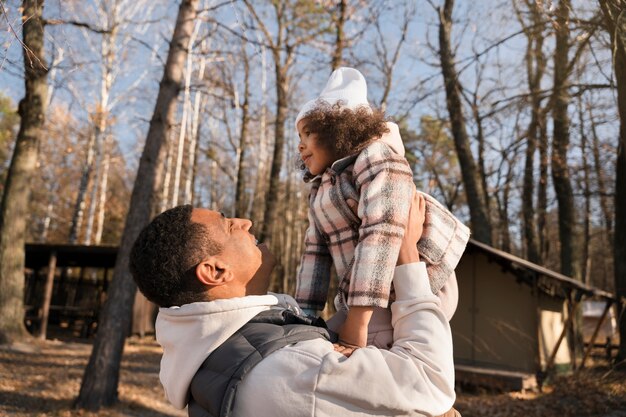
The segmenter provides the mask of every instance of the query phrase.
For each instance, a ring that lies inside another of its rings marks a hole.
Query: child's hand
[[[335,346],[335,350],[349,357],[356,348],[365,347],[367,343],[368,325],[374,309],[370,307],[351,307],[347,314],[346,319],[339,331],[339,343]]]
[[[335,351],[336,351],[346,356],[346,357],[350,357],[355,350],[359,348],[358,346],[356,347],[352,346],[354,347],[345,346],[339,343],[334,343],[333,346]]]

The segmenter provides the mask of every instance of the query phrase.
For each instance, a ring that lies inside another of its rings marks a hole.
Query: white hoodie
[[[394,331],[394,346],[388,351],[369,347],[356,350],[349,359],[334,351],[332,344],[322,339],[300,342],[280,349],[261,361],[245,378],[238,388],[233,415],[247,417],[347,416],[379,415],[404,416],[438,415],[448,411],[454,403],[454,371],[452,355],[452,343],[449,325],[439,306],[439,299],[431,293],[424,263],[397,266],[394,277],[396,300],[391,306]],[[175,407],[184,408],[188,401],[189,384],[199,366],[212,351],[259,312],[278,306],[298,310],[292,297],[281,295],[265,295],[198,303],[171,308],[161,308],[157,318],[157,339],[163,348],[160,377],[168,398]]]

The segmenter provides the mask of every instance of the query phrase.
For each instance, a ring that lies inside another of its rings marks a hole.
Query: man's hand
[[[419,262],[419,254],[416,246],[417,242],[421,237],[423,230],[423,225],[425,217],[425,199],[421,194],[415,191],[410,209],[404,237],[401,246],[397,263],[397,266],[410,263]]]

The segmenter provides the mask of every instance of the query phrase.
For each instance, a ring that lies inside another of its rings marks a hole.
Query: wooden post
[[[588,346],[584,354],[580,367],[580,369],[584,368],[585,362],[591,351],[594,346],[599,330],[607,315],[613,302],[612,300],[607,300],[605,308],[601,317],[596,326]]]
[[[53,250],[50,255],[48,267],[48,270],[44,292],[43,302],[41,310],[41,320],[40,331],[38,337],[40,340],[46,340],[47,326],[52,295],[52,291],[56,267],[57,257],[56,251]]]

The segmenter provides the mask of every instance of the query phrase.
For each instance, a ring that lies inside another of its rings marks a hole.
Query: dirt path
[[[91,345],[71,342],[47,341],[22,346],[17,350],[0,349],[0,416],[33,417],[49,416],[68,417],[93,417],[97,416],[112,417],[163,417],[186,416],[186,412],[174,409],[165,399],[158,378],[158,373],[161,349],[152,338],[139,339],[133,338],[127,342],[124,353],[119,391],[120,403],[113,408],[94,413],[72,409],[72,403],[78,392],[83,371],[90,353]],[[575,377],[562,377],[557,379],[541,393],[532,392],[495,394],[485,393],[459,393],[456,406],[465,417],[568,417],[626,417],[626,372],[619,372],[601,368],[596,368],[584,372]]]
[[[29,346],[23,346],[18,351],[0,350],[0,416],[32,417],[37,416],[81,417],[102,416],[108,417],[145,416],[165,417],[170,416],[186,416],[186,412],[174,409],[166,400],[158,379],[158,373],[161,349],[153,340],[147,339],[129,339],[124,351],[119,390],[120,403],[111,409],[95,413],[91,413],[72,409],[72,403],[77,395],[85,366],[89,357],[91,345],[85,344],[48,341]]]

